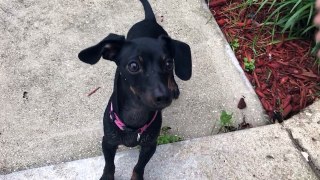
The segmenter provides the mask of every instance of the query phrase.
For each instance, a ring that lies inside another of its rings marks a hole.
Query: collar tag
[[[141,141],[140,140],[141,134],[139,133],[137,133],[137,142]]]

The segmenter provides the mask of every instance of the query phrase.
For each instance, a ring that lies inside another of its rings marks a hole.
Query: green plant
[[[232,119],[233,115],[233,113],[229,114],[224,110],[221,112],[220,119],[220,126],[221,126],[218,133],[222,131],[224,132],[228,132],[237,130],[238,129],[234,127],[233,124],[234,123]]]
[[[264,24],[270,25],[274,25],[273,32],[279,26],[281,33],[289,33],[289,37],[312,37],[315,27],[312,22],[312,19],[315,14],[314,5],[316,0],[263,0],[257,1],[248,0],[250,5],[254,4],[259,6],[256,14],[264,8],[267,8],[270,14]]]
[[[320,43],[316,43],[314,47],[313,48],[312,47],[311,54],[316,55],[317,53],[320,49]]]
[[[311,53],[312,54],[316,56],[318,52],[319,50],[320,52],[320,43],[316,43],[316,45],[312,48]],[[320,58],[316,57],[318,58],[315,58],[315,60],[314,65],[318,67],[318,72],[320,72]]]
[[[315,63],[314,63],[317,67],[318,68],[318,72],[320,72],[320,58],[316,58]]]
[[[183,140],[183,138],[177,135],[171,135],[169,132],[171,128],[167,126],[165,126],[161,128],[161,131],[159,136],[157,140],[157,143],[158,145],[171,143],[181,141]]]
[[[229,114],[224,110],[221,112],[220,119],[220,124],[222,127],[227,126],[231,126],[233,123],[232,119],[233,115],[233,113]]]
[[[235,38],[237,39],[233,39],[230,44],[231,47],[233,51],[234,51],[241,46],[239,44],[239,39]]]
[[[244,58],[244,65],[245,71],[252,72],[255,68],[255,60],[253,59],[250,60],[250,62],[248,58]]]

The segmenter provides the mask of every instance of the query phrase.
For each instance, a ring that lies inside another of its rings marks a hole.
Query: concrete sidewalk
[[[207,137],[200,138],[176,143],[159,146],[154,156],[146,167],[145,180],[190,180],[198,179],[205,180],[242,179],[249,180],[253,179],[266,180],[274,179],[309,180],[315,180],[320,178],[320,101],[290,120],[286,121],[283,125],[277,124]],[[104,165],[104,161],[102,156],[98,157],[71,162],[13,173],[2,177],[3,180],[22,180],[55,179],[59,180],[74,179],[80,180],[99,179]],[[138,156],[138,150],[132,150],[118,153],[115,159],[116,167],[116,179],[121,180],[130,179],[131,173]]]
[[[0,111],[0,173],[7,173],[18,170],[101,155],[100,142],[102,135],[102,117],[105,106],[112,89],[115,66],[112,62],[103,60],[93,67],[79,61],[77,55],[80,50],[96,43],[110,33],[126,34],[130,26],[144,18],[142,7],[138,0],[130,1],[108,0],[67,1],[59,0],[50,1],[40,0],[31,1],[11,0],[0,0],[0,37],[1,41],[0,54],[0,91],[1,95],[0,102],[1,106]],[[187,138],[199,137],[217,133],[219,127],[216,123],[222,110],[233,113],[235,124],[240,123],[245,116],[247,121],[255,126],[265,125],[267,121],[259,101],[245,77],[232,52],[211,15],[200,1],[191,0],[179,1],[149,0],[160,22],[173,38],[187,42],[191,46],[193,59],[193,78],[187,82],[178,82],[181,92],[180,99],[174,102],[164,113],[164,125],[172,127],[174,133]],[[246,96],[247,108],[240,111],[237,107],[237,103],[242,96]],[[98,87],[102,87],[93,96],[87,97],[88,93]]]

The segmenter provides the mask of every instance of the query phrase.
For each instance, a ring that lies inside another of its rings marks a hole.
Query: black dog
[[[104,126],[104,135],[102,145],[105,161],[105,167],[101,179],[114,179],[115,168],[114,159],[117,147],[121,144],[131,147],[140,145],[141,149],[138,162],[134,168],[131,179],[143,179],[144,169],[146,165],[155,152],[162,122],[161,110],[170,105],[173,98],[178,98],[179,94],[179,90],[174,78],[173,68],[178,77],[183,80],[189,80],[191,76],[191,56],[190,47],[185,43],[171,39],[163,28],[157,23],[153,12],[147,0],[141,0],[145,11],[145,19],[132,26],[127,35],[127,39],[123,36],[114,34],[110,34],[99,43],[80,52],[78,56],[80,60],[86,63],[93,64],[97,63],[101,57],[115,62],[117,66],[115,77],[114,88],[112,95],[105,110],[103,122]]]

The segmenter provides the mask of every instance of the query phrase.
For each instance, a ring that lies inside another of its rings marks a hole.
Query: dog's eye
[[[135,73],[139,71],[140,69],[140,67],[138,63],[136,62],[130,62],[127,66],[127,68],[130,72]]]
[[[171,71],[173,68],[173,60],[172,59],[168,59],[167,61],[166,59],[165,66],[165,67],[167,71]]]

